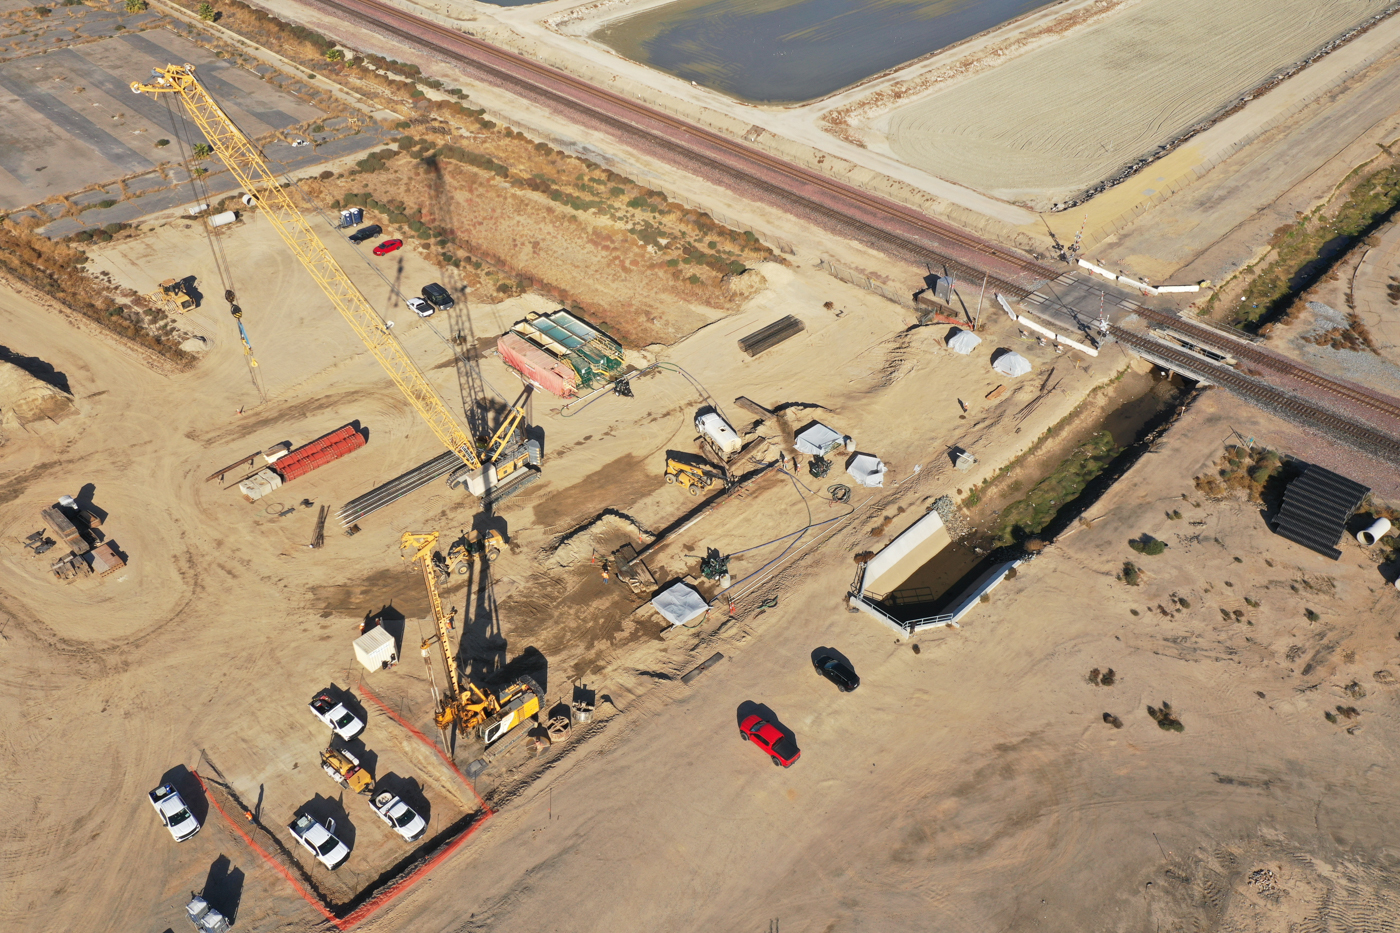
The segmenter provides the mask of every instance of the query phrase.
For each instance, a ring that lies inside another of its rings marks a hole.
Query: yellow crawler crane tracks
[[[196,78],[193,65],[183,64],[153,69],[154,83],[132,82],[134,93],[177,94],[211,147],[247,191],[258,199],[258,203],[280,236],[442,443],[473,471],[481,470],[483,465],[473,441],[393,335],[383,318],[378,314],[321,242],[272,170],[256,145],[243,133]]]

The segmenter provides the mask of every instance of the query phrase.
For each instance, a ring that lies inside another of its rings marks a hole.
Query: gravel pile
[[[966,516],[951,497],[944,495],[935,500],[929,510],[938,513],[953,540],[958,540],[972,530]]]

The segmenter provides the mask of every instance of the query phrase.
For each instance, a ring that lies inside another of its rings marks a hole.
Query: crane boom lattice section
[[[483,468],[473,441],[393,335],[388,326],[331,255],[292,200],[257,147],[236,125],[195,77],[193,66],[186,64],[154,69],[155,84],[132,83],[132,90],[138,93],[177,93],[209,144],[245,189],[258,198],[260,206],[280,236],[438,438],[473,471]]]

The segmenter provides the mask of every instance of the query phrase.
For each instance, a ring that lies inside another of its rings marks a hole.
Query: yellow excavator
[[[543,693],[532,679],[523,676],[495,697],[461,676],[452,639],[453,616],[444,612],[438,588],[435,549],[440,536],[437,532],[425,533],[405,532],[401,539],[401,557],[420,564],[437,633],[422,642],[421,648],[426,664],[431,644],[436,640],[445,669],[447,681],[445,691],[438,695],[435,722],[441,730],[455,729],[466,736],[476,729],[484,744],[488,745],[515,727],[541,711]]]
[[[460,423],[392,333],[389,325],[342,269],[294,203],[289,192],[295,186],[281,184],[256,144],[242,132],[196,77],[194,65],[169,65],[153,69],[151,83],[133,82],[131,88],[136,94],[171,95],[178,97],[212,149],[256,203],[284,243],[309,272],[325,294],[442,443],[462,461],[463,466],[449,476],[450,486],[464,485],[473,495],[491,498],[503,487],[526,479],[530,466],[539,466],[539,446],[525,439],[520,427],[524,414],[524,401],[518,401],[493,437],[474,438]]]

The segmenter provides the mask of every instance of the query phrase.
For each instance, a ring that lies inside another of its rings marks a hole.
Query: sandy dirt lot
[[[446,588],[472,674],[491,684],[528,670],[554,705],[583,684],[599,694],[598,720],[536,758],[522,745],[484,772],[476,788],[497,812],[463,850],[361,930],[924,929],[1343,929],[1400,924],[1400,876],[1390,830],[1400,602],[1378,555],[1349,542],[1337,564],[1271,535],[1253,502],[1204,500],[1191,484],[1239,433],[1346,472],[1378,469],[1323,449],[1315,438],[1211,392],[1072,530],[1000,588],[963,627],[905,642],[842,604],[858,555],[918,518],[938,495],[959,495],[994,475],[1129,363],[1116,349],[1089,361],[1024,340],[993,314],[978,353],[961,358],[942,347],[947,326],[911,328],[908,312],[802,265],[760,264],[755,290],[718,314],[673,315],[637,359],[675,366],[576,412],[539,396],[532,419],[544,435],[545,476],[484,520],[474,503],[435,483],[310,551],[314,504],[338,504],[440,452],[436,442],[255,213],[208,244],[200,228],[168,215],[92,250],[91,268],[142,292],[166,276],[196,275],[207,302],[179,323],[206,343],[191,371],[159,375],[94,327],[14,291],[0,290],[0,342],[67,387],[77,414],[8,429],[0,446],[0,734],[11,828],[0,834],[0,926],[22,930],[177,928],[187,893],[212,884],[237,903],[237,930],[313,931],[323,920],[214,813],[194,841],[174,845],[141,798],[158,781],[213,764],[274,831],[305,805],[349,828],[353,860],[333,876],[307,867],[328,896],[343,903],[404,854],[358,800],[341,794],[314,765],[326,736],[304,705],[320,687],[369,685],[413,724],[430,725],[430,679],[413,651],[428,610],[420,576],[398,558],[400,532],[495,525],[512,541],[487,578],[455,578]],[[707,396],[748,428],[732,399],[742,394],[785,413],[756,427],[763,461],[812,417],[833,425],[890,465],[885,487],[831,503],[824,482],[773,472],[652,551],[647,564],[660,580],[695,576],[705,547],[732,554],[737,587],[694,627],[665,633],[642,593],[601,577],[596,558],[680,521],[697,502],[661,481],[666,451],[693,449],[693,412]],[[399,299],[439,275],[430,255],[410,249],[375,259],[327,232],[327,242],[452,407],[464,403],[449,338],[470,329],[482,342],[548,300],[530,294],[484,305],[461,293],[456,314],[416,319]],[[20,546],[46,504],[71,493],[107,513],[102,531],[130,560],[121,572],[62,585]],[[299,444],[354,420],[370,431],[368,446],[253,505],[203,479],[213,469],[284,439]],[[434,834],[470,814],[473,799],[428,750],[373,710],[362,745],[431,813]],[[402,664],[387,673],[357,669],[349,643],[368,614],[403,615]],[[757,709],[794,731],[804,757],[782,772],[737,739],[736,720]],[[819,645],[844,653],[865,683],[843,696],[807,667]],[[736,340],[788,313],[804,319],[804,333],[753,359]],[[647,302],[607,299],[622,333],[647,334]],[[218,294],[235,287],[259,366],[253,370]],[[1025,354],[1034,374],[1009,382],[987,365],[998,346]],[[499,400],[513,399],[519,382],[488,352],[481,375]],[[1127,541],[1147,533],[1170,545],[1161,556],[1137,556]],[[689,687],[678,678],[717,650],[727,659]],[[1181,733],[1157,729],[1146,709],[1170,703]],[[974,471],[955,472],[947,453],[955,444],[978,455]],[[1116,578],[1127,559],[1142,567],[1138,587]],[[1091,669],[1115,669],[1113,686],[1092,684]]]
[[[856,525],[768,589],[778,607],[734,623],[701,644],[731,656],[689,688],[673,680],[686,665],[666,663],[647,695],[623,701],[602,735],[570,754],[488,826],[472,854],[443,873],[441,881],[470,883],[474,898],[450,918],[428,897],[409,897],[366,928],[503,931],[536,928],[568,901],[575,930],[629,927],[878,930],[1066,928],[1271,930],[1307,920],[1320,929],[1351,929],[1359,916],[1382,926],[1397,915],[1397,877],[1384,813],[1395,793],[1387,779],[1395,721],[1397,599],[1370,557],[1351,544],[1337,564],[1273,537],[1247,502],[1182,501],[1193,473],[1211,468],[1231,425],[1267,442],[1291,441],[1289,428],[1209,401],[1202,405],[1089,514],[1091,527],[1069,535],[1003,587],[963,630],[921,637],[917,654],[865,620],[833,608],[846,584],[846,556],[866,533]],[[768,710],[795,734],[804,756],[790,771],[778,771],[735,737],[735,717],[755,708]],[[812,649],[835,645],[863,675],[861,690],[842,697],[806,668]],[[1113,578],[1133,538],[1148,532],[1170,543],[1134,589]],[[1168,705],[1183,722],[1181,734],[1158,729],[1145,708]],[[1115,684],[1095,687],[1088,673],[1112,668]],[[1356,719],[1327,720],[1337,706],[1357,708]],[[1165,519],[1167,505],[1186,511],[1184,522]]]
[[[1318,6],[1303,2],[1260,2],[1223,5],[1200,0],[1183,3],[1142,0],[1105,21],[898,110],[889,117],[890,145],[901,158],[942,177],[1016,201],[1033,200],[1043,209],[1090,186],[1197,123],[1231,106],[1239,97],[1343,31],[1386,7],[1384,0],[1355,0]]]
[[[436,446],[355,341],[253,220],[223,241],[269,400],[261,400],[230,322],[214,302],[185,318],[211,345],[194,371],[167,377],[151,372],[104,336],[8,292],[1,311],[9,348],[44,361],[69,384],[79,415],[9,434],[3,449],[0,521],[7,771],[25,776],[7,787],[6,802],[25,819],[3,844],[6,862],[17,867],[1,908],[5,923],[28,929],[173,924],[183,897],[202,886],[220,854],[245,876],[239,926],[250,929],[304,928],[316,916],[214,820],[195,841],[176,847],[155,823],[142,794],[177,766],[198,767],[205,752],[247,802],[264,790],[268,822],[335,789],[297,778],[323,737],[303,707],[315,689],[356,683],[349,643],[365,615],[391,606],[408,617],[405,639],[411,642],[426,608],[420,581],[397,558],[400,531],[470,527],[476,510],[438,485],[373,518],[354,539],[330,531],[324,551],[308,551],[314,513],[277,514],[304,498],[334,505],[436,454]],[[545,431],[548,473],[500,512],[514,545],[494,576],[500,616],[479,613],[477,597],[456,585],[447,598],[471,605],[463,641],[487,672],[536,653],[548,666],[538,674],[553,701],[583,677],[625,710],[664,680],[656,672],[690,665],[724,615],[678,640],[662,640],[654,616],[629,618],[642,597],[603,584],[587,556],[561,561],[553,550],[558,538],[612,505],[653,529],[673,521],[694,504],[660,481],[664,450],[690,446],[690,419],[699,398],[689,382],[671,375],[639,385],[636,403],[610,398],[568,419],[537,402],[535,419]],[[949,470],[942,435],[983,452],[988,471],[1061,417],[1081,388],[1111,374],[1114,364],[1072,374],[1073,392],[1047,399],[1021,436],[997,430],[996,422],[1033,384],[993,405],[978,402],[998,381],[983,358],[960,358],[941,349],[941,330],[905,331],[899,309],[821,275],[765,265],[766,288],[735,315],[665,352],[725,403],[738,394],[818,406],[888,460],[904,490],[923,489]],[[207,472],[281,439],[302,442],[355,419],[371,432],[368,447],[289,486],[273,505],[253,506],[203,480]],[[109,515],[102,531],[130,560],[118,574],[60,585],[18,543],[38,526],[37,510],[63,494],[79,494]],[[754,490],[658,552],[652,566],[663,577],[695,572],[691,555],[703,542],[730,551],[757,545],[830,505],[806,500],[785,480]],[[170,255],[210,293],[218,277],[201,232],[173,223],[94,252],[94,264],[119,276],[165,276]],[[448,399],[457,389],[447,346],[426,322],[393,313],[402,339]],[[426,674],[414,661],[369,682],[420,724],[431,707]],[[793,311],[806,317],[808,332],[755,360],[737,350],[736,338]],[[63,879],[96,877],[95,866],[139,858],[152,867],[75,898]],[[489,770],[481,789],[508,805],[532,770],[525,759]],[[387,300],[387,284],[334,241],[331,247],[376,300]],[[480,334],[505,325],[511,305],[472,308]],[[386,279],[422,275],[411,253],[384,258]],[[736,558],[735,571],[749,573],[775,554],[772,549]],[[496,388],[511,385],[499,361],[486,360],[483,373]],[[365,743],[380,754],[410,755],[386,735]],[[1038,367],[1066,365],[1033,344],[1024,350]],[[952,395],[968,394],[975,418],[961,422]],[[370,828],[352,799],[342,804],[350,822]],[[878,514],[882,499],[869,499],[856,517]],[[408,776],[429,784],[421,761]]]

